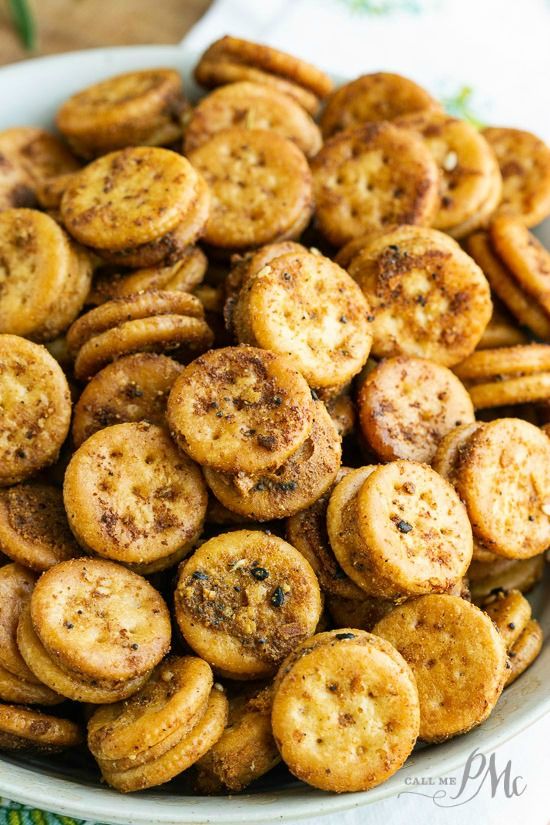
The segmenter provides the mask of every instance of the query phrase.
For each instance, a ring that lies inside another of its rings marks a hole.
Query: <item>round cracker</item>
[[[34,590],[31,602],[32,625],[38,637],[50,655],[64,667],[88,679],[108,680],[112,682],[134,679],[150,671],[169,649],[171,630],[168,610],[160,594],[143,578],[114,563],[100,559],[74,559],[57,565],[42,576]]]
[[[301,655],[283,666],[274,697],[272,716],[273,733],[284,761],[295,776],[318,788],[335,792],[368,790],[386,780],[402,766],[415,744],[419,725],[418,695],[411,671],[402,657],[384,640],[360,630],[349,630],[321,634],[300,650]]]
[[[478,608],[458,596],[430,594],[410,601],[396,608],[375,626],[374,632],[395,646],[401,653],[413,671],[418,689],[420,708],[420,739],[431,742],[438,742],[468,731],[488,718],[502,691],[506,675],[506,647],[497,629],[489,617]]]
[[[0,487],[14,484],[27,478],[37,471],[55,462],[68,431],[71,413],[70,391],[65,376],[58,364],[45,348],[17,336],[0,334],[0,407],[2,413],[0,431]]]
[[[75,321],[67,332],[67,343],[70,350],[73,355],[77,354],[80,348],[93,337],[129,321],[167,314],[173,315],[178,314],[200,319],[204,317],[202,305],[196,297],[185,292],[175,291],[147,291],[116,298],[90,310]]]
[[[477,214],[484,206],[490,194],[494,179],[500,177],[494,152],[486,140],[472,124],[436,110],[425,111],[400,118],[395,121],[400,127],[409,129],[421,136],[440,172],[440,182],[439,186],[440,206],[433,223],[435,229],[452,230]]]
[[[471,529],[465,509],[451,485],[429,467],[409,461],[398,460],[377,468],[361,468],[343,479],[334,490],[329,503],[327,525],[332,548],[345,571],[368,595],[389,599],[394,599],[431,592],[448,592],[463,578],[471,561],[473,546]]]
[[[92,268],[88,259],[71,244],[67,236],[55,221],[47,215],[32,209],[8,209],[0,213],[0,243],[2,247],[2,261],[0,267],[0,332],[21,335],[40,341],[55,338],[72,322],[82,307],[91,284]]]
[[[329,388],[348,383],[361,369],[368,358],[372,336],[369,320],[370,308],[361,290],[349,275],[335,263],[321,255],[305,252],[284,254],[273,259],[248,280],[246,286],[241,289],[234,317],[237,335],[240,341],[289,356],[313,388]]]
[[[141,565],[164,560],[177,553],[179,558],[190,551],[202,529],[207,505],[206,487],[200,470],[188,457],[177,450],[165,429],[145,422],[130,422],[104,428],[88,438],[73,455],[65,473],[63,493],[69,523],[80,544],[89,551],[114,561]]]
[[[0,665],[0,701],[25,705],[31,705],[35,704],[47,706],[60,704],[63,700],[63,696],[58,693],[42,682],[33,674],[32,680],[23,679],[15,675]]]
[[[7,705],[0,705],[0,745],[1,749],[14,750],[27,749],[51,752],[80,745],[84,739],[79,726],[72,721],[48,715],[35,710]]]
[[[490,319],[492,310],[489,285],[479,266],[448,236],[434,229],[410,226],[403,226],[374,238],[355,255],[349,267],[349,272],[363,290],[373,314],[373,339],[372,354],[378,358],[405,355],[427,358],[445,366],[452,366],[465,358],[475,349]]]
[[[542,553],[550,544],[550,440],[540,429],[524,420],[509,418],[495,420],[485,424],[471,436],[456,473],[457,490],[465,503],[474,532],[489,550],[502,557],[524,559]]]
[[[538,656],[542,649],[544,638],[542,629],[540,625],[535,619],[531,619],[527,624],[522,633],[508,654],[510,667],[507,673],[506,688],[512,683],[529,667]]]
[[[107,272],[103,275],[99,273],[95,279],[93,287],[87,299],[87,304],[100,304],[115,298],[126,297],[142,291],[161,290],[178,290],[189,292],[201,283],[206,272],[208,261],[202,250],[194,246],[190,246],[184,250],[181,258],[173,265],[148,267],[124,274]]]
[[[271,87],[257,83],[243,81],[225,85],[215,90],[200,101],[193,111],[185,129],[184,148],[187,154],[202,145],[221,130],[234,127],[240,127],[273,131],[292,141],[309,157],[314,156],[323,144],[319,129],[313,120],[298,103],[288,96]]]
[[[17,640],[20,651],[27,664],[37,678],[57,694],[78,702],[98,704],[116,702],[127,698],[138,691],[142,687],[149,677],[149,671],[142,675],[122,682],[104,682],[100,685],[95,681],[86,681],[73,672],[68,671],[62,668],[53,660],[40,641],[33,628],[29,607],[21,614],[17,634]]]
[[[491,349],[487,349],[474,353],[454,368],[455,375],[464,380],[477,381],[519,375],[529,375],[542,373],[550,371],[550,346],[543,344],[529,344],[524,346],[506,347]]]
[[[67,148],[57,137],[42,129],[31,127],[13,127],[0,132],[0,155],[2,159],[2,168],[0,178],[0,208],[37,207],[37,197],[41,186],[48,180],[63,174],[78,170],[79,164]]]
[[[340,246],[371,229],[402,223],[427,225],[432,221],[438,202],[438,171],[430,153],[417,136],[389,122],[367,124],[331,138],[323,147],[312,163],[317,222],[322,233],[334,246]]]
[[[280,663],[296,644],[313,633],[321,613],[321,596],[316,576],[306,559],[293,547],[278,537],[258,531],[240,530],[221,535],[205,542],[181,568],[175,594],[176,620],[187,643],[214,667],[231,673],[233,678],[248,679],[272,675]]]
[[[550,213],[550,149],[544,142],[531,133],[522,130],[500,127],[488,127],[481,132],[492,147],[497,157],[503,180],[503,196],[496,214],[508,215],[518,218],[528,227],[536,225]]]
[[[308,560],[319,580],[320,585],[323,592],[342,599],[355,600],[361,603],[365,600],[365,594],[346,574],[339,564],[330,545],[329,539],[326,527],[326,515],[330,493],[324,493],[314,504],[289,518],[286,523],[286,539]],[[343,469],[340,475],[349,472]],[[346,627],[353,623],[345,622]]]
[[[130,72],[105,79],[69,97],[58,110],[56,118],[57,126],[78,154],[84,157],[90,157],[133,145],[168,145],[179,138],[182,130],[181,117],[186,108],[180,74],[173,69],[155,68]]]
[[[363,433],[369,444],[383,461],[390,461],[401,458],[430,463],[442,438],[454,428],[474,421],[474,409],[467,390],[451,371],[440,365],[426,360],[401,356],[382,361],[367,377],[360,387],[358,398],[359,418]]]
[[[138,268],[173,265],[180,260],[186,249],[200,238],[204,231],[210,210],[210,191],[203,178],[199,177],[196,183],[195,195],[182,220],[169,231],[148,242],[115,250],[102,248],[93,250],[97,256],[107,263],[119,267],[127,267]]]
[[[269,771],[282,760],[272,734],[271,723],[272,689],[268,686],[252,692],[248,692],[229,699],[228,723],[221,737],[201,760],[196,764],[197,774],[195,785],[199,791],[209,793],[219,791],[223,788],[235,792],[241,791],[257,779]]]
[[[164,314],[128,321],[94,336],[81,347],[75,359],[74,370],[75,376],[82,380],[90,378],[109,363],[121,357],[141,352],[171,352],[177,357],[187,360],[213,344],[213,333],[206,321],[186,315]]]
[[[539,338],[546,341],[550,340],[550,319],[546,314],[519,285],[514,276],[494,252],[488,233],[484,232],[474,233],[467,241],[466,246],[467,250],[484,272],[493,290],[519,323],[530,329]]]
[[[314,504],[334,483],[340,466],[341,456],[341,442],[336,427],[322,402],[318,400],[315,404],[312,430],[306,440],[290,458],[272,473],[259,473],[249,477],[243,473],[232,476],[217,472],[208,467],[204,468],[205,478],[211,490],[221,503],[230,510],[246,518],[251,518],[261,522],[290,516]]]
[[[61,203],[61,214],[63,222],[70,234],[85,245],[108,250],[120,250],[153,241],[176,227],[191,208],[196,197],[199,175],[186,159],[169,150],[152,147],[134,147],[110,153],[92,162],[72,178],[65,191]]]
[[[201,74],[201,65],[205,62],[216,60],[223,61],[231,61],[244,67],[250,67],[288,81],[308,91],[313,95],[322,99],[332,90],[333,83],[328,76],[316,67],[292,55],[265,45],[227,35],[213,42],[203,55],[195,71],[197,82],[202,83]]]
[[[167,416],[171,432],[178,445],[200,464],[224,472],[239,472],[256,473],[280,467],[304,442],[311,431],[313,419],[313,403],[307,382],[285,357],[252,347],[228,347],[208,352],[189,364],[175,383],[169,396]]]
[[[2,669],[7,671],[19,679],[29,682],[37,682],[36,678],[27,666],[18,649],[16,638],[18,621],[22,611],[29,601],[36,579],[35,575],[18,564],[4,564],[0,569],[0,660]]]
[[[42,572],[60,562],[81,554],[81,550],[76,542],[67,522],[61,491],[51,484],[30,483],[17,485],[0,491],[0,545],[5,553],[15,561],[35,571]]]
[[[130,763],[128,768],[150,760],[150,749],[163,744],[175,733],[181,738],[187,735],[204,715],[213,683],[212,671],[207,663],[195,657],[168,657],[158,666],[142,689],[132,697],[124,702],[98,708],[88,720],[88,746],[96,758],[102,761],[124,760]]]
[[[427,91],[410,79],[394,73],[384,72],[378,72],[364,75],[341,86],[331,94],[324,108],[321,118],[321,127],[325,140],[337,132],[356,127],[368,122],[388,121],[403,115],[427,109],[440,109],[439,104]]]
[[[72,431],[73,444],[77,448],[90,436],[99,430],[118,423],[144,421],[161,426],[165,424],[166,405],[169,392],[176,379],[181,373],[183,369],[182,365],[164,355],[151,353],[137,353],[119,359],[96,374],[86,386],[74,408]]]
[[[230,250],[245,250],[275,241],[298,237],[308,223],[313,209],[311,176],[306,158],[295,144],[275,132],[234,127],[215,134],[207,143],[189,153],[189,160],[204,177],[210,187],[212,199],[210,214],[204,235],[205,242],[215,247]]]
[[[227,719],[227,699],[222,691],[212,689],[205,714],[188,735],[183,737],[177,744],[153,761],[122,771],[113,770],[106,764],[100,761],[100,766],[104,780],[117,790],[123,792],[132,792],[165,783],[188,768],[209,750],[223,733]]]
[[[508,650],[514,646],[531,618],[531,607],[528,601],[519,590],[514,589],[509,591],[500,590],[486,598],[481,606],[494,622],[504,641]]]
[[[475,409],[484,409],[536,402],[545,402],[550,396],[550,372],[504,379],[492,382],[476,384],[468,388]]]
[[[511,272],[521,288],[534,297],[537,303],[546,313],[550,313],[550,253],[519,219],[503,215],[496,217],[492,222],[490,228],[490,237],[496,252]]]

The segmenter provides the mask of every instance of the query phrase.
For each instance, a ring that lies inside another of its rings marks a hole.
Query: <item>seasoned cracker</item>
[[[310,565],[298,551],[280,538],[260,531],[240,530],[218,536],[205,542],[181,568],[175,594],[176,619],[187,644],[213,666],[237,679],[250,679],[273,675],[281,661],[297,644],[314,632],[321,613],[321,597],[317,579]]]
[[[0,705],[0,750],[32,750],[49,753],[55,752],[80,745],[83,740],[81,729],[75,722],[46,714],[39,711],[8,705]]]
[[[152,147],[135,147],[110,153],[92,162],[72,178],[63,195],[61,203],[61,217],[69,233],[83,244],[103,250],[122,250],[151,242],[171,231],[192,211],[197,194],[200,176],[186,159],[169,150]]]
[[[474,533],[490,551],[506,558],[524,559],[541,554],[550,543],[550,441],[537,427],[521,419],[507,418],[487,422],[471,436],[456,473],[457,490],[465,503]]]
[[[158,756],[170,748],[168,744],[174,736],[178,741],[188,734],[205,714],[213,682],[212,670],[207,663],[196,657],[168,657],[156,669],[149,680],[140,691],[127,701],[97,708],[88,721],[88,747],[98,760],[112,763],[116,761],[116,770],[124,770],[151,761],[152,751]]]
[[[410,601],[396,608],[375,626],[374,632],[395,646],[401,653],[413,671],[418,689],[420,706],[420,738],[429,742],[439,742],[468,731],[487,719],[501,694],[506,676],[506,649],[503,639],[489,617],[478,608],[458,596],[430,594]]]
[[[206,256],[198,247],[190,246],[185,249],[181,258],[175,263],[171,265],[150,267],[126,273],[118,273],[114,274],[108,271],[104,274],[98,273],[94,281],[93,289],[88,296],[87,303],[92,304],[100,304],[115,298],[125,297],[144,291],[161,290],[189,292],[201,283],[205,274],[208,262]]]
[[[74,409],[72,428],[73,443],[77,448],[92,434],[105,427],[120,423],[143,421],[161,426],[165,424],[165,417],[168,394],[176,379],[182,372],[183,366],[172,359],[160,354],[141,352],[121,358],[105,367],[91,379],[84,389]]]
[[[447,234],[423,227],[403,226],[372,239],[354,257],[348,270],[362,289],[372,310],[373,320],[373,340],[372,353],[376,358],[403,355],[427,358],[445,366],[452,366],[465,358],[475,349],[490,319],[492,310],[489,285],[481,269]]]
[[[482,269],[495,293],[521,325],[527,327],[539,338],[546,341],[550,340],[550,318],[532,299],[521,287],[511,272],[496,254],[492,246],[488,233],[480,232],[472,235],[466,242],[466,249]]]
[[[294,775],[314,786],[329,791],[365,791],[383,782],[402,766],[414,746],[419,728],[418,696],[413,676],[407,664],[394,648],[384,640],[364,631],[345,629],[319,634],[300,648],[283,664],[277,681],[272,714],[273,733],[284,761]]]
[[[432,592],[449,592],[465,574],[472,557],[472,534],[466,511],[452,487],[429,467],[410,461],[398,460],[382,466],[361,468],[347,475],[336,487],[329,502],[327,520],[329,538],[336,557],[347,574],[370,596],[392,599]]]
[[[304,153],[307,157],[312,157],[321,149],[322,139],[318,126],[303,108],[290,97],[269,86],[252,82],[244,81],[225,85],[215,90],[201,100],[194,109],[186,126],[184,137],[184,149],[187,154],[205,143],[220,131],[234,127],[253,129],[260,129],[277,133],[293,141]]]
[[[227,700],[223,692],[212,689],[205,714],[192,730],[170,749],[157,758],[142,765],[119,771],[100,761],[99,763],[103,777],[109,785],[122,792],[131,792],[163,784],[189,767],[208,751],[212,747],[222,734],[227,721]]]
[[[326,104],[321,117],[321,127],[325,140],[337,132],[363,125],[368,122],[388,121],[410,113],[428,109],[440,109],[438,102],[424,89],[410,79],[397,74],[386,72],[378,72],[361,76],[356,79],[341,86],[331,94]]]
[[[498,255],[511,272],[519,286],[535,299],[536,303],[548,314],[550,314],[550,253],[519,219],[506,216],[501,216],[494,219],[489,230],[492,243]]]
[[[538,656],[542,649],[544,638],[542,629],[539,623],[535,619],[531,619],[527,624],[520,636],[509,652],[509,661],[510,667],[507,673],[506,687],[513,683],[533,662]]]
[[[325,144],[312,163],[317,222],[322,233],[334,246],[340,246],[372,229],[379,229],[391,224],[430,224],[438,205],[438,171],[429,151],[418,137],[409,130],[399,128],[390,122],[367,124],[333,137]]]
[[[0,489],[0,545],[4,553],[20,564],[37,572],[42,572],[65,560],[83,554],[68,525],[61,491],[51,484],[37,483],[35,482],[15,485],[6,489]]]
[[[457,119],[443,112],[435,110],[428,110],[398,118],[395,123],[402,128],[406,128],[420,135],[433,158],[440,173],[439,187],[440,205],[432,226],[438,229],[451,231],[476,215],[485,205],[495,180],[500,178],[497,160],[490,145],[475,127],[466,121]]]
[[[8,209],[0,213],[0,244],[2,248],[2,259],[0,263],[0,332],[21,335],[39,341],[51,340],[59,335],[72,323],[84,304],[91,284],[92,272],[91,261],[84,251],[75,246],[55,221],[47,215],[32,209]]]
[[[202,530],[207,504],[206,486],[199,468],[174,445],[164,428],[144,422],[129,422],[104,428],[89,437],[72,456],[65,474],[63,493],[69,524],[79,542],[87,551],[118,562],[141,565],[141,571],[146,572],[146,565],[172,562],[175,553],[180,558],[189,553]]]
[[[105,79],[73,95],[64,102],[57,113],[56,125],[78,155],[89,158],[128,146],[169,145],[181,136],[183,115],[187,108],[179,73],[172,69],[155,68],[130,72]]]
[[[238,472],[255,473],[277,468],[301,446],[311,431],[313,419],[313,401],[306,381],[287,358],[252,347],[228,347],[204,354],[188,365],[174,385],[168,400],[168,423],[176,443],[200,464],[224,472],[234,473]]]
[[[341,456],[341,441],[335,425],[322,402],[317,400],[314,407],[312,430],[306,440],[290,458],[274,471],[249,475],[242,473],[230,476],[205,467],[204,474],[210,489],[224,506],[243,517],[261,522],[288,517],[314,504],[334,483],[340,466]]]
[[[541,140],[531,133],[522,130],[500,127],[488,127],[481,132],[492,147],[497,157],[503,180],[503,195],[497,213],[518,218],[528,227],[538,224],[550,213],[550,148]]]
[[[370,373],[360,387],[358,398],[359,418],[363,433],[369,444],[383,461],[390,461],[401,458],[430,463],[442,438],[455,428],[474,420],[473,406],[467,391],[453,373],[445,367],[426,360],[402,356],[384,360]]]
[[[135,679],[150,671],[169,649],[171,632],[168,609],[159,593],[143,578],[114,563],[100,559],[74,559],[57,565],[42,576],[33,592],[30,608],[33,629],[51,657],[63,667],[88,680],[107,680],[111,682]]]
[[[27,478],[39,470],[55,462],[69,429],[71,410],[70,393],[66,378],[58,364],[45,348],[14,335],[0,335],[0,402],[2,410],[2,420],[0,428],[0,487],[12,485]]]
[[[239,341],[291,357],[296,367],[301,371],[311,387],[325,390],[347,384],[362,368],[368,357],[372,338],[369,305],[361,290],[349,275],[335,263],[321,255],[305,252],[301,253],[287,253],[274,258],[254,275],[248,277],[246,285],[241,288],[234,316],[235,328]]]
[[[296,145],[277,133],[239,127],[233,127],[216,134],[207,142],[189,153],[189,160],[208,183],[212,197],[210,214],[204,235],[205,242],[217,248],[236,251],[254,248],[271,242],[298,237],[308,224],[313,210],[313,200],[311,175],[306,158]]]

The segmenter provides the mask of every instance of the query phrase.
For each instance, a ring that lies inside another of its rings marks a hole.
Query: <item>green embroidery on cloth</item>
[[[400,12],[405,12],[413,14],[419,14],[434,6],[435,0],[338,0],[348,7],[351,11],[376,16],[385,16]]]
[[[30,808],[8,800],[0,798],[0,825],[93,825],[93,823],[74,819],[70,817],[50,813]]]

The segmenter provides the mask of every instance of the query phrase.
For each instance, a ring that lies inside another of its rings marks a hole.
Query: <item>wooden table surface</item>
[[[38,41],[36,50],[30,54],[22,48],[8,15],[6,0],[0,0],[0,64],[9,63],[29,57],[94,47],[154,43],[169,44],[178,42],[210,5],[210,0],[31,0],[38,27]]]

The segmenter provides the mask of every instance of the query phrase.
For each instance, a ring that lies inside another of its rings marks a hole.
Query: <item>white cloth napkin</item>
[[[472,115],[484,123],[529,129],[550,142],[550,0],[218,0],[183,41],[187,50],[197,53],[225,33],[265,42],[305,58],[344,80],[375,69],[394,71],[410,76],[444,101],[458,115]],[[511,760],[511,777],[522,777],[517,783],[518,791],[525,787],[521,796],[507,797],[501,785],[492,796],[490,781],[469,783],[457,807],[442,809],[430,797],[439,787],[431,785],[410,787],[423,795],[405,795],[322,819],[324,825],[462,825],[466,821],[481,825],[550,825],[550,716],[495,751],[495,764],[500,773]],[[461,770],[449,775],[460,785]],[[319,819],[302,821],[311,825]]]

